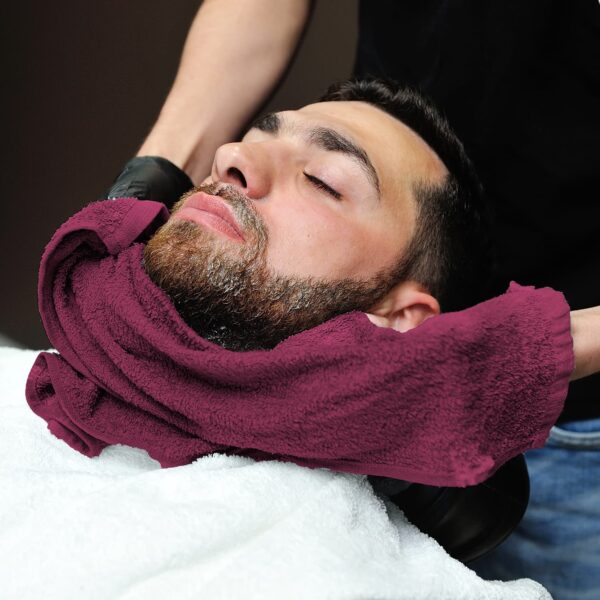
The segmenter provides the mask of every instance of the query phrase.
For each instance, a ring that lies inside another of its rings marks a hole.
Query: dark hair
[[[319,101],[362,101],[373,105],[395,117],[414,131],[435,151],[450,173],[440,185],[424,180],[412,186],[418,210],[415,233],[398,265],[396,281],[413,279],[424,285],[437,300],[443,312],[460,310],[489,298],[496,258],[491,239],[491,209],[485,200],[483,189],[475,170],[460,141],[432,102],[416,90],[390,80],[376,79],[354,80],[332,84]]]

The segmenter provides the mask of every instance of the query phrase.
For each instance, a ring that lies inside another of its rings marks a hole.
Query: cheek
[[[283,219],[282,214],[270,215],[269,228],[269,245],[267,251],[267,266],[273,273],[287,276],[323,278],[328,279],[341,279],[347,277],[355,278],[365,266],[364,262],[369,246],[366,233],[331,210],[316,210],[288,211]]]

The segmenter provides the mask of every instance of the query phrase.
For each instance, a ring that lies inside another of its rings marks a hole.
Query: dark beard
[[[266,266],[267,232],[259,216],[233,186],[219,186],[212,184],[194,189],[183,196],[173,208],[175,213],[190,194],[200,191],[221,196],[233,209],[244,231],[245,243],[236,247],[239,252],[234,256],[229,247],[223,247],[212,232],[190,221],[172,220],[162,226],[149,241],[144,250],[143,266],[151,279],[168,295],[184,321],[203,338],[232,351],[269,350],[290,336],[320,324],[335,316],[354,310],[367,310],[383,297],[395,283],[395,270],[379,273],[367,281],[344,280],[330,281],[311,278],[290,278],[270,273]]]

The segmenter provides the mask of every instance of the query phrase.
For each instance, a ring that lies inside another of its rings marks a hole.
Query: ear
[[[388,327],[400,332],[404,332],[416,327],[429,318],[440,314],[440,307],[438,302],[433,296],[429,294],[425,287],[414,281],[403,281],[390,290],[386,296],[373,307],[365,313],[372,323],[381,327]]]

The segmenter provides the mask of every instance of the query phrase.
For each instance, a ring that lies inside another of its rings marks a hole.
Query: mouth
[[[232,208],[219,196],[209,194],[201,191],[193,194],[186,200],[182,206],[173,216],[206,224],[239,241],[245,241],[243,231],[236,218]]]

